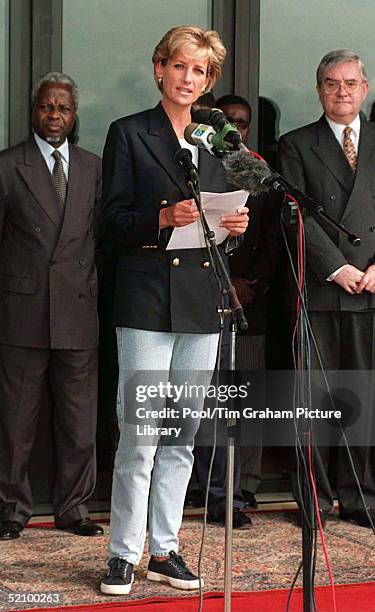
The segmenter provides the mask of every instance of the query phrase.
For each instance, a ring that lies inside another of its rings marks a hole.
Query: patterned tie
[[[65,204],[67,188],[67,183],[64,171],[60,152],[56,150],[52,154],[55,161],[52,173],[53,180],[58,194],[63,204]]]
[[[354,173],[356,171],[357,163],[357,155],[354,144],[351,138],[352,127],[345,127],[343,132],[344,136],[343,141],[343,149],[349,163]]]

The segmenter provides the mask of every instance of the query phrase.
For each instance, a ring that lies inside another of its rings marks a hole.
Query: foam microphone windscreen
[[[248,152],[244,150],[239,150],[228,155],[224,158],[223,163],[228,181],[239,188],[248,191],[253,197],[270,191],[270,187],[263,182],[273,175],[266,162],[260,160],[253,156]]]

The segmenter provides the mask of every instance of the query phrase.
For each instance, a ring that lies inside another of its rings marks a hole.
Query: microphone
[[[297,199],[301,199],[308,206],[315,208],[323,206],[297,187],[291,184],[281,175],[272,170],[265,160],[259,159],[256,153],[249,150],[243,150],[234,152],[223,160],[223,164],[229,181],[238,187],[249,192],[251,195],[256,196],[268,192],[272,190],[291,195]]]
[[[192,117],[195,122],[211,125],[217,133],[221,135],[221,140],[225,141],[231,145],[232,145],[232,149],[236,150],[244,146],[242,142],[241,135],[237,128],[230,123],[222,110],[217,108],[208,109],[203,108],[192,111]]]
[[[198,124],[202,123],[203,124],[210,124],[210,116],[212,112],[212,108],[195,108],[197,109],[192,108],[191,113],[192,121]]]
[[[229,123],[228,119],[222,110],[217,108],[199,108],[192,111],[191,115],[194,122],[198,123],[202,123],[211,125],[215,130],[217,132],[221,131],[225,125]]]
[[[174,158],[176,163],[182,166],[185,173],[189,180],[195,181],[199,180],[199,176],[198,171],[196,167],[192,161],[192,154],[190,150],[185,148],[181,148],[176,151]]]
[[[219,158],[223,157],[225,153],[232,152],[235,150],[248,150],[241,141],[241,137],[237,129],[229,124],[226,125],[222,131],[216,132],[212,126],[201,123],[192,123],[185,128],[184,135],[186,141],[207,151],[212,155]],[[229,134],[237,134],[241,142],[237,143],[237,135],[235,135],[235,145],[228,137]]]
[[[186,127],[184,131],[184,137],[186,141],[190,144],[198,146],[198,147],[207,151],[214,156],[219,156],[219,152],[215,150],[214,144],[212,142],[213,137],[216,133],[213,127],[204,124],[192,123]]]
[[[228,181],[241,189],[247,191],[253,196],[257,196],[268,192],[272,189],[284,191],[281,185],[278,181],[279,175],[273,173],[267,163],[253,156],[248,152],[244,150],[240,150],[228,155],[223,161],[223,163]]]

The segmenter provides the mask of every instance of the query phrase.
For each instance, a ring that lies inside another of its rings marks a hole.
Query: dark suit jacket
[[[326,278],[334,271],[346,263],[351,264],[364,271],[369,265],[375,262],[375,181],[374,177],[375,157],[375,124],[362,121],[358,154],[358,166],[355,175],[351,170],[344,153],[323,115],[319,121],[288,133],[281,138],[279,144],[281,172],[290,181],[324,205],[326,212],[350,231],[362,239],[361,247],[355,247],[343,236],[323,222],[306,213],[305,223],[307,260],[306,280],[309,310],[323,311],[361,311],[375,307],[375,296],[366,291],[360,295],[350,295],[335,282],[327,282]]]
[[[216,311],[220,298],[215,278],[205,250],[199,249],[166,251],[165,247],[171,233],[170,229],[159,231],[159,213],[161,206],[170,205],[182,200],[191,198],[191,194],[185,183],[184,171],[173,159],[180,146],[172,126],[161,104],[155,108],[117,120],[110,127],[103,155],[103,195],[102,232],[103,238],[115,241],[119,254],[114,305],[114,325],[150,330],[195,333],[212,333],[218,331],[219,319]],[[202,190],[222,192],[227,190],[225,174],[220,162],[205,152],[201,152],[199,162],[199,171]]]
[[[71,349],[88,349],[97,346],[97,277],[95,265],[94,226],[99,207],[101,192],[101,175],[100,158],[74,145],[69,145],[69,174],[67,198],[64,211],[45,161],[32,137],[27,141],[0,153],[0,343],[38,348]]]
[[[249,210],[249,224],[244,236],[243,242],[240,246],[229,258],[230,273],[233,278],[238,277],[252,280],[257,279],[254,299],[249,305],[243,304],[245,314],[248,324],[248,332],[238,332],[247,335],[254,335],[265,334],[267,330],[267,298],[268,290],[282,251],[283,245],[280,226],[281,205],[284,197],[275,192],[270,192],[269,194],[249,197],[247,203]]]

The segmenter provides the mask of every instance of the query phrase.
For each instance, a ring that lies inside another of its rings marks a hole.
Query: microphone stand
[[[224,315],[230,315],[232,320],[230,342],[230,370],[235,371],[235,341],[237,326],[242,330],[246,330],[248,326],[242,307],[238,299],[235,288],[232,283],[216,243],[215,232],[210,229],[201,204],[199,177],[194,167],[186,171],[186,184],[190,189],[200,214],[200,218],[207,245],[219,273],[218,282],[222,295],[229,295],[230,308],[217,308],[223,321]],[[227,418],[227,425],[228,430],[227,451],[226,492],[225,548],[224,571],[224,612],[231,612],[232,575],[232,555],[233,521],[234,473],[234,458],[236,418]]]
[[[317,524],[314,509],[314,500],[308,474],[310,460],[309,455],[309,446],[313,444],[312,424],[310,418],[306,425],[305,425],[301,434],[302,442],[302,482],[299,492],[301,496],[301,506],[300,510],[302,537],[302,576],[303,598],[303,612],[313,612],[314,608],[314,574],[312,558],[313,556],[313,545],[314,539],[317,535],[314,530],[317,532]],[[303,325],[303,320],[305,317],[305,313],[301,311],[301,328],[300,341],[302,356],[302,362],[300,368],[297,372],[299,376],[298,384],[297,405],[310,408],[308,397],[310,396],[309,390],[310,384],[308,373],[309,368],[306,362],[306,331]],[[299,466],[297,461],[297,471]]]
[[[226,498],[225,531],[225,546],[224,569],[224,612],[231,612],[232,573],[232,552],[233,530],[233,509],[234,487],[234,471],[235,449],[235,441],[236,417],[227,417],[227,458],[226,481]],[[231,315],[230,350],[229,371],[235,373],[235,358],[237,323],[236,318],[232,310]]]

